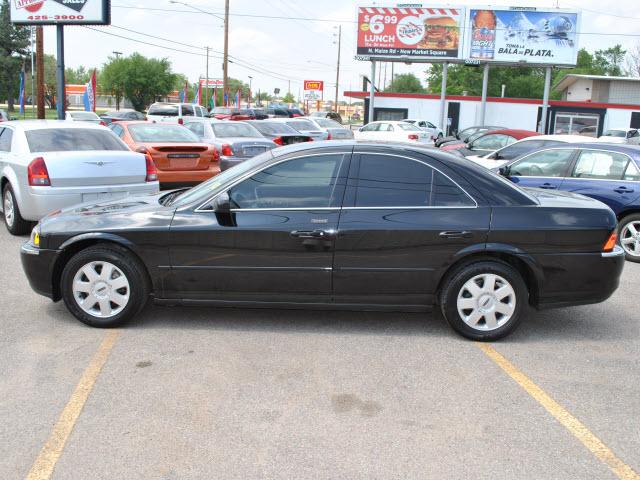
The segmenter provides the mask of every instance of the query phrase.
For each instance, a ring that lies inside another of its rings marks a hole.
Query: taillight
[[[221,150],[221,154],[224,156],[233,156],[234,154],[230,144],[223,144]]]
[[[616,246],[618,236],[616,231],[614,230],[610,235],[603,247],[603,252],[606,253],[611,252],[614,250],[615,244]]]
[[[50,186],[51,184],[50,179],[46,165],[45,160],[41,157],[37,157],[29,164],[28,169],[28,184],[31,186]]]
[[[106,123],[104,121],[100,121],[100,125],[102,126],[106,126]]]
[[[158,171],[156,166],[150,153],[146,152],[145,156],[146,166],[146,177],[145,182],[153,182],[158,181]]]
[[[409,134],[408,137],[409,140],[418,140],[419,138],[420,137],[416,134]]]
[[[284,145],[284,142],[282,137],[277,137],[273,139],[274,143],[276,143],[278,145]]]
[[[217,149],[218,148],[213,147],[213,161],[215,162],[219,162],[220,158],[220,155]]]
[[[329,132],[327,139],[325,140],[332,140],[332,137],[330,133]]]
[[[184,125],[184,120],[183,118],[179,118],[178,120],[178,124],[180,125]]]
[[[307,137],[305,141],[306,142],[312,142],[313,140],[313,138],[311,137]]]

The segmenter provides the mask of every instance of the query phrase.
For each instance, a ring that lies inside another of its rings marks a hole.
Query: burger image
[[[446,16],[431,17],[424,20],[425,33],[423,38],[417,47],[424,48],[453,49],[458,49],[459,39],[459,28],[457,22],[453,18]]]

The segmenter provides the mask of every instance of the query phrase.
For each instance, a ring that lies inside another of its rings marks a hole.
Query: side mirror
[[[223,214],[231,212],[230,198],[227,192],[223,192],[216,197],[212,205],[212,208],[215,213],[221,213]]]
[[[359,130],[357,131],[362,132],[364,127],[364,126],[357,129]]]
[[[498,169],[498,172],[500,175],[508,178],[510,175],[510,166],[503,166]]]

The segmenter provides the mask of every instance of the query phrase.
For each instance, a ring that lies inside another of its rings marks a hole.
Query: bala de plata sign
[[[10,0],[10,7],[11,21],[16,24],[39,25],[64,24],[87,25],[110,25],[111,0]]]

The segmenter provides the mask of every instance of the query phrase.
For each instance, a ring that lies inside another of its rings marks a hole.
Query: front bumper
[[[37,293],[47,297],[55,301],[59,300],[57,292],[54,290],[53,279],[54,268],[60,252],[56,250],[39,249],[27,242],[21,246],[21,260],[24,272],[32,289]]]
[[[544,272],[544,284],[539,294],[538,302],[536,306],[540,309],[600,303],[608,299],[617,290],[625,263],[625,256],[622,248],[616,244],[613,251],[609,253],[564,255],[545,255],[537,258]]]

